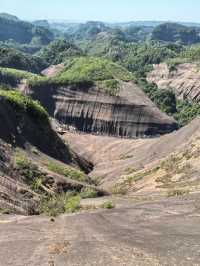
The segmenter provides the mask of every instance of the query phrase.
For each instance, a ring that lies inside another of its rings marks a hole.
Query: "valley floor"
[[[118,208],[110,210],[101,210],[70,215],[64,215],[56,218],[54,222],[50,221],[50,218],[39,216],[28,217],[4,215],[0,216],[0,266],[7,266],[11,265],[20,266],[59,266],[68,265],[72,266],[97,265],[162,265],[200,265],[200,233],[199,229],[200,219],[200,199],[199,194],[194,194],[179,198],[179,197],[164,199],[142,203],[133,204],[128,201]]]

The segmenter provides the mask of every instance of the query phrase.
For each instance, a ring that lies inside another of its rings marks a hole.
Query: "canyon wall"
[[[136,85],[131,82],[120,82],[120,88],[118,96],[111,96],[102,89],[96,86],[71,86],[48,88],[37,88],[32,91],[32,97],[40,101],[42,105],[46,108],[50,115],[55,118],[61,123],[67,125],[71,125],[79,131],[123,137],[136,137],[153,136],[170,132],[176,129],[177,126],[174,120],[161,112]]]

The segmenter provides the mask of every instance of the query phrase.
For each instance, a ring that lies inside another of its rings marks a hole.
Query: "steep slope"
[[[166,63],[163,63],[158,65],[154,65],[154,70],[147,75],[147,81],[150,83],[154,83],[161,89],[171,89],[174,91],[178,98],[183,99],[187,99],[191,101],[194,101],[199,102],[200,98],[200,72],[198,64],[192,63],[187,63],[179,64],[172,68],[172,71],[170,68]]]
[[[199,140],[200,136],[199,130],[200,126],[200,118],[196,118],[191,124],[177,131],[159,138],[149,139],[127,140],[115,138],[87,135],[80,135],[68,132],[64,136],[67,143],[79,154],[88,160],[92,162],[94,166],[93,170],[90,174],[91,177],[99,182],[100,186],[109,189],[114,193],[126,193],[139,194],[144,192],[144,194],[162,193],[172,195],[178,193],[183,194],[192,191],[198,191],[200,188],[200,181],[199,176],[200,170],[199,166],[200,146]]]
[[[90,178],[83,172],[80,169],[88,170],[91,165],[72,151],[64,143],[51,127],[46,111],[37,103],[15,91],[4,91],[0,90],[0,119],[2,127],[0,129],[0,212],[11,212],[27,214],[34,214],[43,212],[51,213],[52,215],[64,212],[64,206],[73,195],[79,203],[79,193],[86,191],[94,191],[93,195],[103,194],[94,185]]]
[[[103,134],[126,137],[140,137],[148,135],[154,135],[167,133],[176,129],[176,123],[173,119],[162,113],[159,110],[132,81],[134,77],[122,67],[107,60],[95,58],[78,58],[67,62],[64,70],[54,78],[35,81],[31,85],[32,97],[40,101],[46,108],[51,116],[55,118],[63,124],[74,126],[78,131],[91,132],[99,134]]]

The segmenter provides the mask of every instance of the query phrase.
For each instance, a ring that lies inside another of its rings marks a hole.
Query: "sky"
[[[56,19],[74,21],[82,21],[95,20],[111,22],[117,21],[121,22],[123,21],[154,20],[158,21],[160,20],[194,22],[200,22],[200,0],[0,0],[0,12],[4,12],[16,15],[20,18],[28,20],[41,19]]]

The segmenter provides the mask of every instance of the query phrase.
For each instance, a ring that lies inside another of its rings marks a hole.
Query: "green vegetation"
[[[98,192],[94,189],[89,187],[85,188],[82,189],[80,194],[81,198],[85,199],[88,198],[96,198],[98,196]]]
[[[48,115],[48,114],[45,109],[41,106],[39,102],[37,101],[32,100],[31,98],[23,95],[19,92],[18,91],[14,91],[8,90],[10,91],[0,90],[0,97],[2,97],[10,104],[15,108],[21,111],[26,113],[39,121],[47,122],[48,123],[49,122]]]
[[[55,163],[51,161],[50,160],[47,164],[47,169],[51,171],[64,176],[71,179],[83,182],[89,182],[88,176],[86,175],[82,172],[76,169],[69,166],[62,165],[61,163]]]
[[[70,198],[65,202],[64,206],[65,212],[70,213],[72,213],[78,211],[80,208],[80,196],[74,196]]]
[[[124,68],[123,67],[108,60],[99,58],[91,57],[79,57],[81,58],[77,58],[66,61],[65,66],[65,71],[63,71],[59,77],[60,80],[75,81],[100,81],[116,79],[127,81],[133,80],[133,76]]]
[[[80,208],[80,197],[78,196],[74,196],[73,193],[63,193],[63,194],[45,198],[40,202],[39,211],[41,213],[43,213],[49,216],[55,217],[59,215],[60,214],[67,212],[68,213],[72,213],[78,211]]]
[[[28,159],[25,153],[24,153],[20,151],[16,151],[14,159],[14,163],[16,168],[18,169],[22,169],[29,168],[30,164],[30,160],[28,160]]]
[[[160,110],[168,114],[169,115],[174,115],[177,113],[176,98],[174,93],[170,90],[161,90],[154,84],[150,84],[146,82],[146,80],[142,79],[144,80],[140,79],[142,80],[138,80],[138,83],[143,90],[153,102],[157,105]]]
[[[154,84],[149,84],[144,80],[139,80],[138,82],[140,86],[152,101],[157,105],[160,110],[168,114],[169,115],[174,117],[180,127],[187,125],[190,122],[196,117],[200,114],[200,104],[196,103],[193,103],[186,100],[177,100],[175,94],[170,90],[161,90]]]
[[[119,94],[120,89],[120,85],[118,80],[110,79],[112,80],[107,80],[98,82],[99,87],[101,87],[105,92],[111,96],[115,96]]]
[[[7,208],[0,208],[0,214],[6,215],[4,214],[10,214],[11,212],[11,210]]]
[[[17,18],[13,19],[13,16],[7,14],[2,15],[4,16],[0,16],[0,41],[5,41],[11,39],[19,43],[29,43],[36,44],[45,45],[52,41],[54,37],[52,32],[48,29],[43,27],[39,27],[32,24],[28,22],[22,21]]]
[[[190,122],[196,117],[200,115],[200,104],[198,103],[194,103],[184,100],[185,101],[177,100],[177,106],[176,104],[177,111],[174,115],[175,118],[178,122],[180,126],[184,126],[188,124]]]
[[[80,48],[79,48],[75,45],[74,44],[63,39],[59,39],[52,42],[47,46],[42,49],[37,55],[45,61],[50,65],[54,64],[53,65],[61,63],[66,61],[70,57],[77,56],[81,56],[83,53]]]
[[[115,208],[115,204],[111,201],[108,201],[104,202],[101,206],[102,208],[107,209],[111,209]]]
[[[188,190],[180,189],[171,189],[173,190],[169,190],[167,194],[168,197],[174,197],[183,196],[189,194],[189,191]]]
[[[174,23],[165,23],[158,26],[153,30],[152,34],[152,38],[153,40],[169,42],[176,42],[181,43],[187,45],[189,45],[200,42],[200,40],[199,33],[197,29],[192,27],[187,27],[180,24]]]
[[[76,84],[78,87],[79,85],[86,86],[92,86],[95,82],[110,95],[116,95],[119,91],[119,80],[125,81],[129,81],[134,80],[134,76],[124,68],[121,66],[108,60],[94,57],[81,57],[75,58],[70,59],[65,62],[65,69],[59,74],[55,77],[51,78],[36,76],[28,80],[30,87],[35,88],[41,87],[45,88],[58,86]]]
[[[1,68],[0,66],[0,85],[3,87],[1,88],[9,86],[12,87],[16,87],[18,83],[19,84],[22,79],[31,79],[37,76],[29,72],[18,70],[10,68]]]
[[[24,70],[35,73],[40,73],[42,69],[43,69],[47,66],[46,62],[42,58],[34,56],[29,55],[16,50],[17,49],[2,47],[0,47],[0,67],[6,67],[13,68],[21,70]]]

